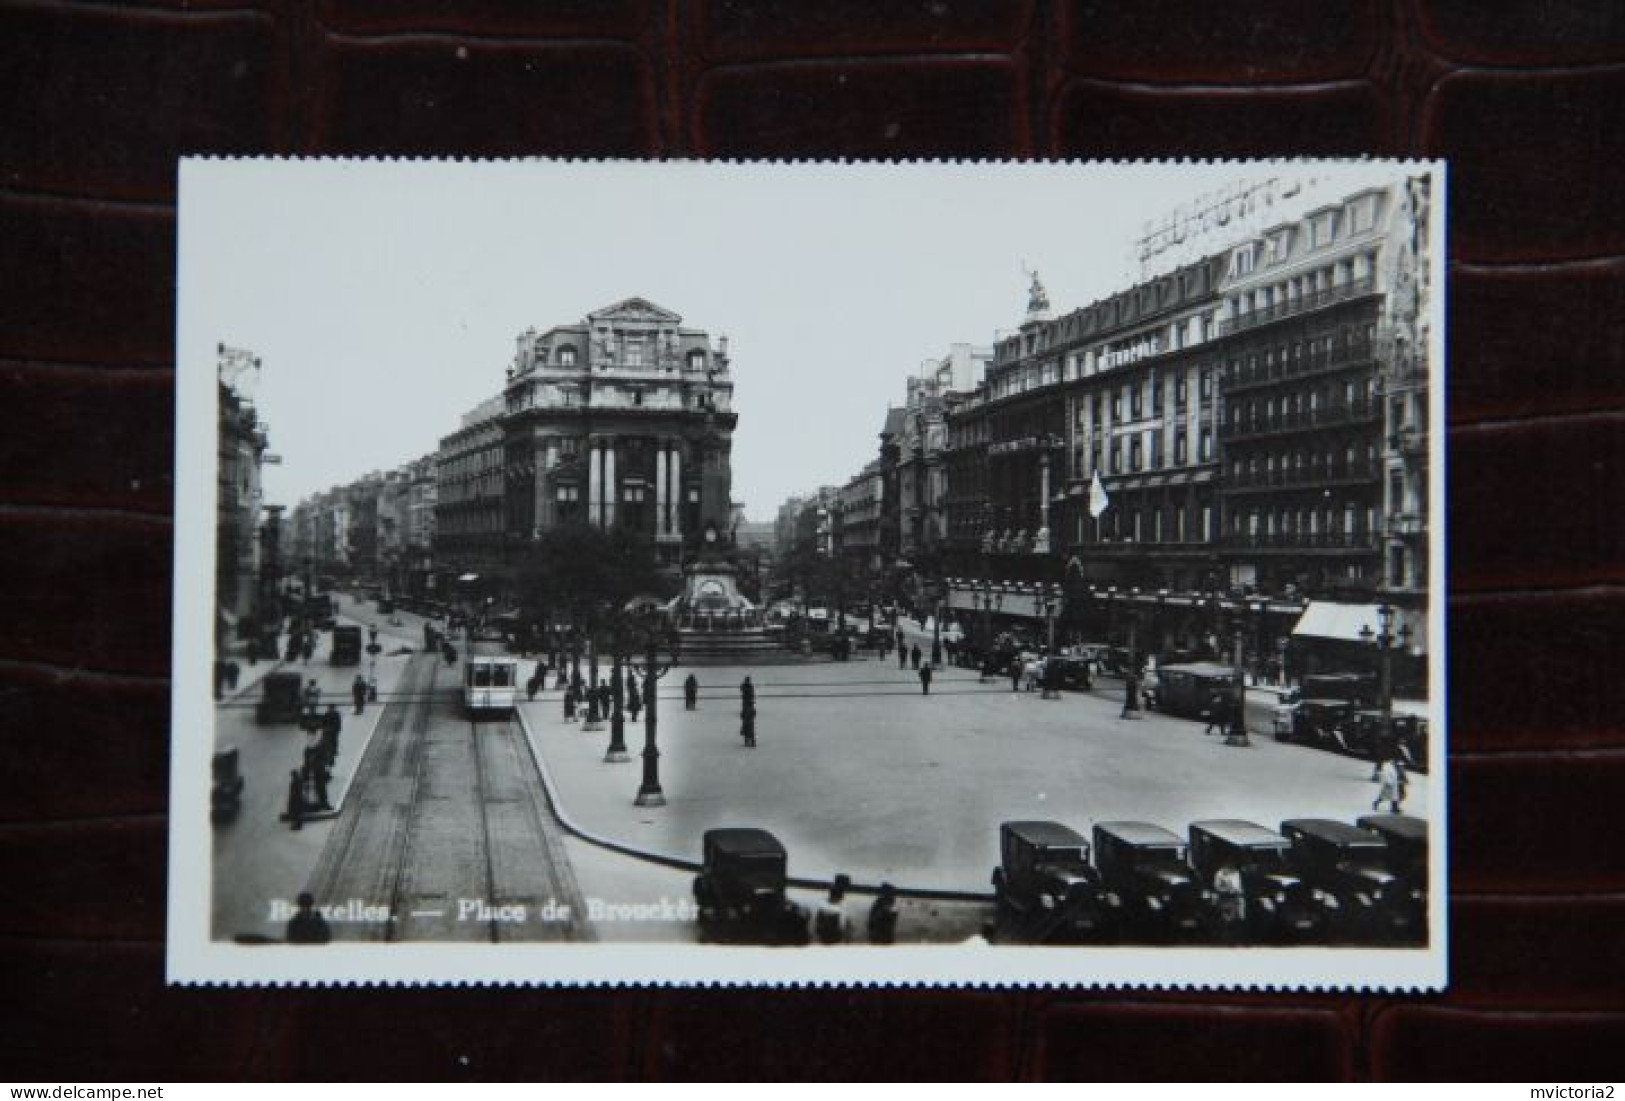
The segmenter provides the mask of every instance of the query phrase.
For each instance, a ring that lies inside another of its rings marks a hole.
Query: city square
[[[245,307],[258,276],[238,271],[209,327],[214,379],[213,594],[212,712],[186,752],[209,758],[206,943],[259,949],[275,968],[302,968],[275,946],[578,948],[653,945],[724,955],[724,946],[1191,946],[1220,950],[1202,974],[1230,974],[1222,950],[1270,945],[1391,950],[1439,964],[1442,827],[1442,621],[1431,595],[1441,549],[1429,507],[1438,496],[1434,218],[1441,184],[1423,166],[1329,165],[1201,169],[1202,186],[1143,172],[1142,224],[1101,231],[1129,251],[1127,263],[1055,249],[1038,269],[974,219],[966,243],[1012,263],[1022,278],[975,297],[977,322],[925,297],[890,300],[863,277],[843,284],[855,197],[809,190],[802,279],[835,295],[873,337],[918,350],[887,384],[822,381],[794,335],[805,304],[726,266],[698,284],[658,265],[626,284],[635,230],[592,238],[592,300],[538,272],[545,294],[434,269],[436,254],[470,257],[458,230],[523,264],[521,244],[479,203],[408,247],[398,288],[413,317],[367,302],[370,324],[301,286],[311,329]],[[772,194],[747,174],[722,173],[692,225],[661,224],[675,239],[764,216]],[[1066,200],[1061,174],[940,183],[988,215]],[[585,203],[611,206],[643,195],[653,175],[607,166],[578,168]],[[930,206],[869,224],[864,248],[916,250],[940,224]],[[291,194],[288,250],[323,222],[328,193]],[[383,202],[356,216],[358,240],[410,215]],[[861,201],[887,211],[909,182],[880,174]],[[431,297],[442,279],[489,293],[448,309]],[[307,334],[323,327],[352,343],[353,371]],[[322,167],[350,202],[369,168]],[[828,401],[845,387],[881,398],[871,416]],[[969,287],[948,266],[931,274],[945,300]],[[444,372],[432,363],[478,346],[483,362]],[[341,411],[359,398],[378,424],[358,432]],[[1084,176],[1087,186],[1120,198],[1127,178]],[[1307,965],[1323,979],[1352,964],[1332,954]]]

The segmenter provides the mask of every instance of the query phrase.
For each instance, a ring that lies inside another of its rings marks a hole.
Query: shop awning
[[[1311,601],[1291,633],[1295,636],[1303,636],[1352,642],[1361,642],[1360,630],[1367,626],[1374,632],[1380,629],[1381,623],[1377,604],[1345,604],[1321,601]]]

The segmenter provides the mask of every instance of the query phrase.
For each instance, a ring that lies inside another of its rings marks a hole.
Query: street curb
[[[542,781],[552,812],[567,833],[586,843],[620,855],[684,871],[697,872],[704,869],[701,862],[644,849],[602,836],[579,825],[565,811],[554,782],[536,742],[536,735],[523,709],[515,706],[515,716],[525,733],[525,740]],[[897,897],[939,901],[995,902],[994,894],[941,889],[894,887]],[[787,883],[795,888],[828,891],[834,881],[790,876]],[[847,893],[879,895],[879,884],[848,883]]]

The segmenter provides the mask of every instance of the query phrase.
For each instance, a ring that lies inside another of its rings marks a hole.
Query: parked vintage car
[[[1407,939],[1416,943],[1425,942],[1427,927],[1427,903],[1429,852],[1429,828],[1426,819],[1408,815],[1377,814],[1360,817],[1356,825],[1382,838],[1386,844],[1387,867],[1400,880],[1400,896],[1413,913]]]
[[[1349,751],[1374,760],[1388,755],[1383,744],[1389,740],[1388,750],[1407,767],[1426,771],[1428,757],[1426,719],[1416,714],[1395,711],[1391,716],[1392,729],[1388,739],[1384,738],[1382,711],[1373,709],[1363,709],[1354,712],[1344,726]]]
[[[1014,939],[1032,943],[1080,943],[1107,936],[1115,922],[1115,915],[1099,888],[1101,875],[1091,864],[1089,841],[1067,826],[1051,821],[1016,821],[1002,823],[999,831],[1001,863],[991,876],[1000,915]]]
[[[1090,669],[1087,659],[1074,657],[1070,654],[1057,654],[1047,662],[1055,668],[1056,686],[1076,692],[1086,692],[1094,686],[1094,675]]]
[[[787,898],[787,851],[771,832],[757,828],[719,828],[706,831],[703,837],[703,867],[693,886],[702,941],[780,945],[805,944],[810,941],[808,910]]]
[[[1208,820],[1190,824],[1190,864],[1213,893],[1208,896],[1209,928],[1223,938],[1234,936],[1252,943],[1312,943],[1320,938],[1326,927],[1330,912],[1292,868],[1290,860],[1291,843],[1285,836],[1252,822],[1240,820]],[[1241,892],[1237,903],[1225,900],[1215,879],[1227,868],[1239,873]],[[1239,913],[1225,912],[1232,905]]]
[[[1179,940],[1193,938],[1199,931],[1203,891],[1187,861],[1187,845],[1180,837],[1159,826],[1131,820],[1097,823],[1093,830],[1094,860],[1107,896],[1107,904],[1120,907],[1119,939],[1130,940]]]
[[[335,666],[356,665],[360,662],[362,650],[362,635],[360,627],[352,624],[334,626],[332,630],[332,639],[329,663]]]
[[[261,697],[256,706],[255,713],[256,721],[262,723],[294,723],[299,721],[303,707],[301,678],[299,674],[290,672],[271,672],[261,680]]]
[[[1346,727],[1354,712],[1354,706],[1346,700],[1335,698],[1309,698],[1305,697],[1290,706],[1290,721],[1283,726],[1279,721],[1275,726],[1275,734],[1278,741],[1291,741],[1341,750],[1348,750]]]
[[[1228,700],[1235,698],[1235,668],[1208,662],[1182,664],[1166,664],[1159,667],[1157,673],[1157,709],[1166,713],[1189,718],[1202,718],[1209,709],[1212,698],[1216,693]]]
[[[219,750],[213,754],[211,766],[211,823],[216,826],[225,824],[234,819],[240,811],[242,794],[245,784],[240,772],[238,748],[232,747]]]
[[[1322,904],[1333,899],[1335,915],[1329,927],[1330,940],[1348,943],[1399,943],[1413,941],[1417,936],[1414,899],[1410,898],[1407,884],[1389,868],[1387,843],[1377,834],[1344,822],[1326,819],[1299,818],[1281,822],[1280,832],[1292,841],[1291,864]]]
[[[1333,699],[1344,701],[1357,708],[1374,706],[1378,701],[1376,679],[1369,673],[1342,672],[1306,675],[1300,682],[1300,691],[1302,698]]]

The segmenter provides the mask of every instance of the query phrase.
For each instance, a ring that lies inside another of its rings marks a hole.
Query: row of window
[[[658,364],[669,374],[675,369],[673,359],[661,355],[659,347],[653,342],[634,337],[628,337],[621,340],[613,357],[607,356],[599,361],[599,370],[606,370],[616,365],[635,369]],[[573,345],[564,344],[555,348],[555,365],[562,368],[574,368],[578,362],[578,349]],[[686,355],[686,368],[691,371],[701,371],[707,367],[707,353],[701,349],[693,349]],[[536,349],[536,364],[544,368],[549,365],[549,352],[545,346]]]
[[[1340,209],[1327,209],[1314,212],[1305,220],[1303,242],[1307,252],[1329,247],[1341,235],[1347,237],[1371,231],[1376,223],[1378,195],[1374,192],[1354,197]],[[1262,241],[1248,242],[1236,248],[1232,254],[1231,278],[1245,277],[1255,271],[1261,263],[1266,266],[1282,263],[1291,258],[1298,239],[1298,226],[1284,226],[1270,232]]]
[[[1202,427],[1198,435],[1196,455],[1193,461],[1190,453],[1188,429],[1179,426],[1173,434],[1172,461],[1168,462],[1164,444],[1165,434],[1159,430],[1150,430],[1112,437],[1108,443],[1096,438],[1089,447],[1086,465],[1083,447],[1075,448],[1072,458],[1072,475],[1079,480],[1088,480],[1096,471],[1112,474],[1165,469],[1209,462],[1213,460],[1213,436],[1210,428]]]
[[[1232,295],[1229,300],[1231,318],[1241,318],[1273,312],[1291,312],[1299,308],[1310,308],[1337,297],[1334,292],[1372,285],[1376,263],[1376,252],[1372,250],[1339,260],[1306,273]]]

